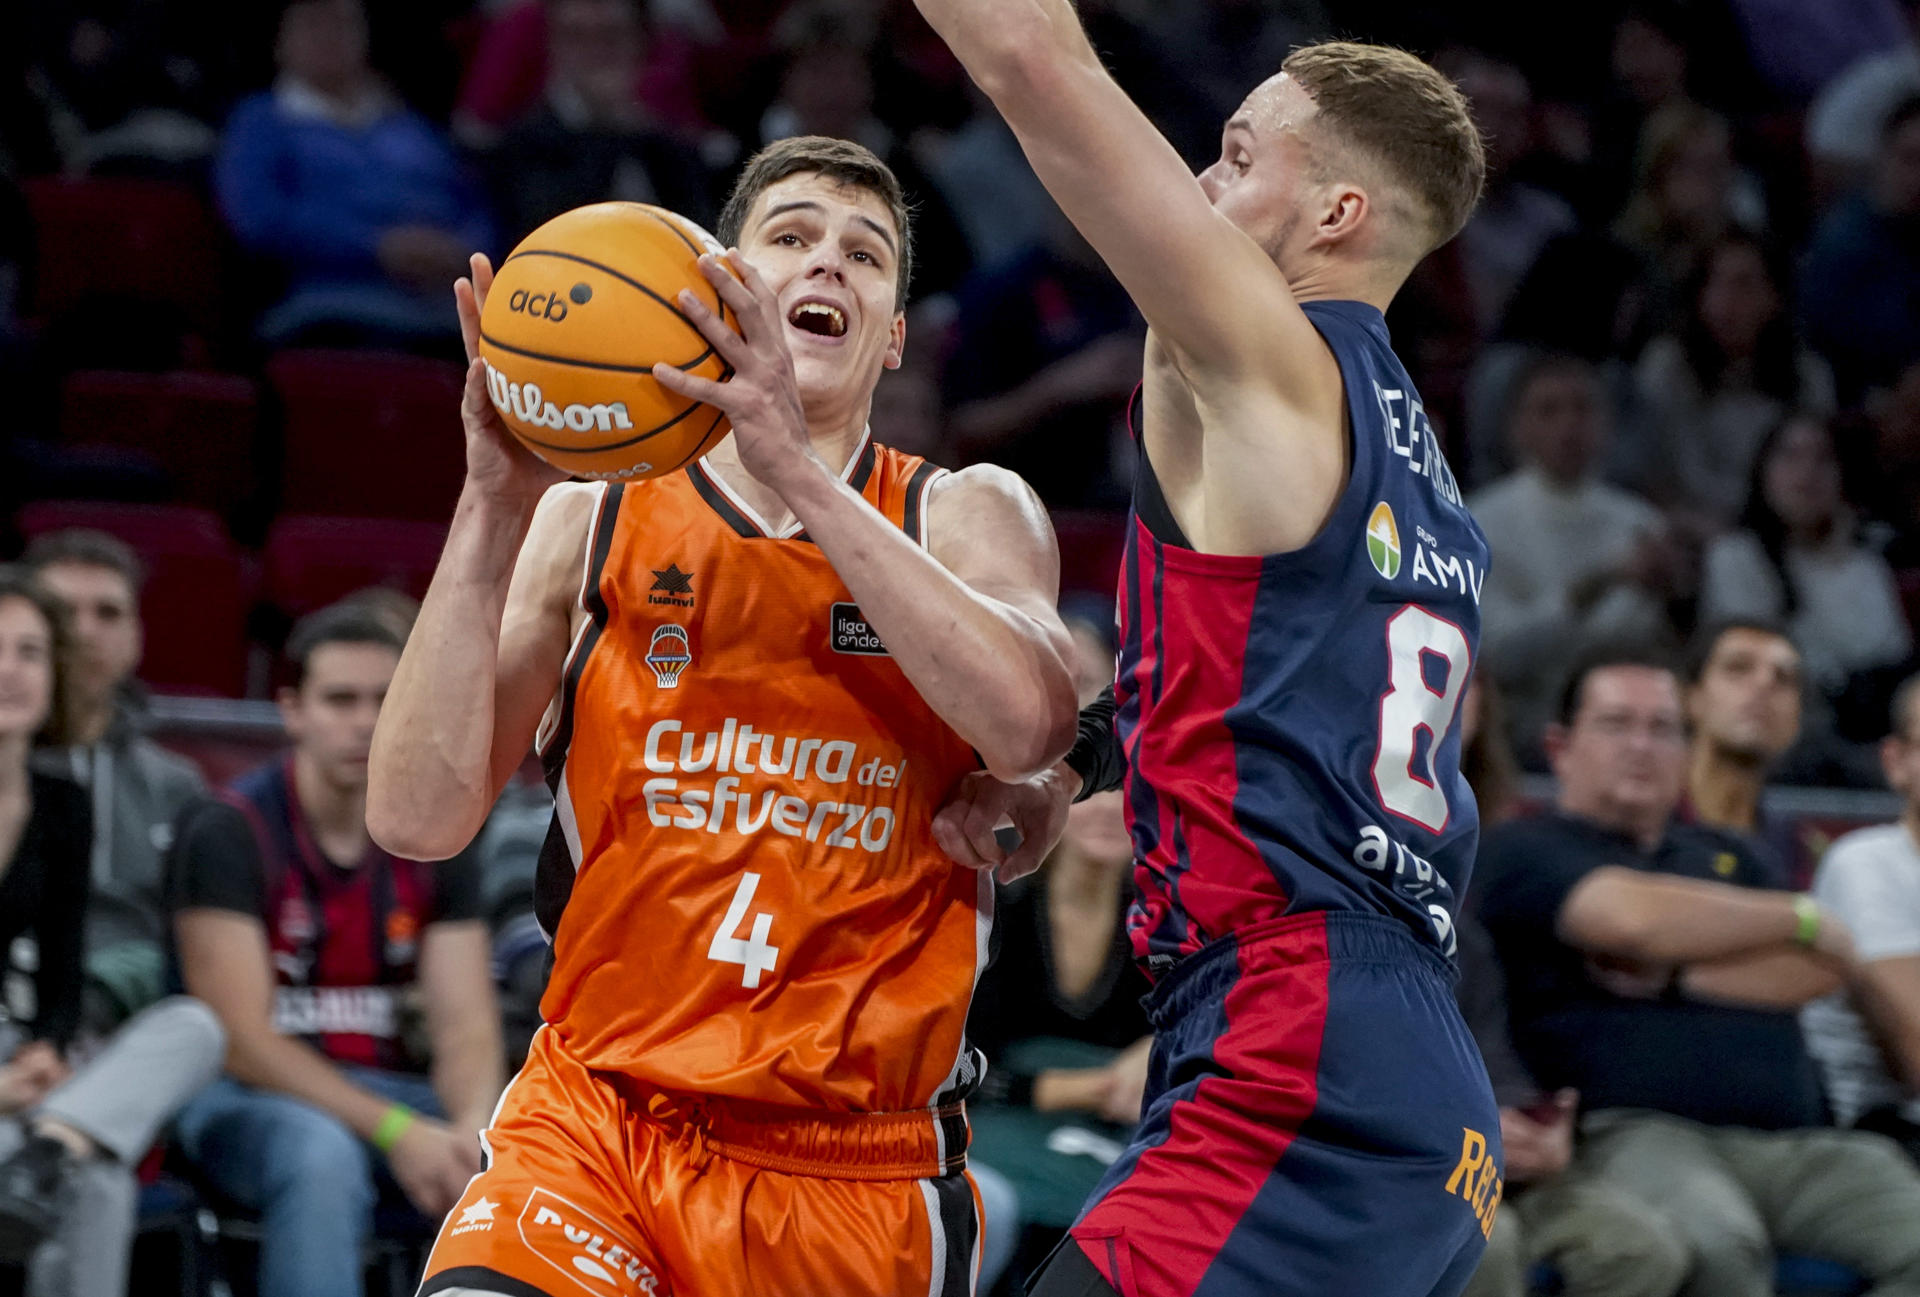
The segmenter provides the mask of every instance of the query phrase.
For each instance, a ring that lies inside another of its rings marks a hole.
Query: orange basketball
[[[654,363],[663,361],[692,374],[723,381],[732,370],[677,306],[677,293],[688,288],[739,327],[695,264],[701,253],[724,251],[706,230],[675,213],[640,203],[602,203],[569,211],[534,230],[499,267],[482,312],[480,345],[490,396],[507,426],[529,449],[553,465],[578,477],[626,480],[654,477],[675,471],[716,445],[731,429],[722,411],[668,391],[651,376]]]

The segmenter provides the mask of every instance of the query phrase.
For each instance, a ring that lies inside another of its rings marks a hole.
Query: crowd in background
[[[1491,1249],[1475,1297],[1521,1293],[1543,1281],[1591,1297],[1920,1290],[1920,695],[1912,608],[1920,608],[1920,5],[1887,0],[1620,0],[1550,14],[1376,0],[1081,0],[1079,12],[1116,76],[1196,168],[1215,152],[1219,125],[1294,44],[1336,34],[1395,41],[1425,53],[1466,90],[1488,143],[1488,192],[1464,234],[1423,263],[1387,318],[1494,555],[1475,582],[1485,624],[1465,761],[1488,829],[1461,925],[1462,1000],[1504,1105],[1505,1184],[1484,1156],[1455,1191],[1487,1208]],[[166,482],[66,445],[54,431],[61,376],[86,369],[258,373],[289,347],[458,355],[450,283],[475,248],[499,257],[553,214],[603,198],[656,202],[710,222],[740,161],[766,141],[806,132],[857,138],[894,166],[915,202],[918,249],[906,367],[883,378],[872,419],[877,438],[950,465],[990,459],[1021,471],[1056,510],[1124,509],[1143,323],[1031,174],[1011,134],[904,0],[448,0],[368,8],[353,0],[222,7],[165,0],[83,0],[24,13],[0,64],[0,507],[52,496],[165,499]],[[157,1177],[258,1228],[262,1294],[355,1292],[373,1239],[420,1240],[478,1164],[472,1138],[536,1023],[546,946],[531,913],[531,870],[549,811],[538,790],[513,788],[467,855],[429,871],[371,849],[362,822],[365,741],[410,621],[405,597],[378,590],[268,632],[291,753],[209,799],[201,773],[147,736],[136,682],[142,631],[170,614],[141,596],[141,560],[111,536],[50,532],[0,573],[0,951],[10,956],[0,1061],[0,1269],[37,1293],[118,1293]],[[1122,1145],[1144,1084],[1149,1036],[1122,927],[1131,854],[1116,795],[1082,803],[1046,870],[1000,895],[996,950],[970,1026],[995,1065],[975,1106],[974,1160],[990,1210],[982,1286],[1018,1283]],[[198,193],[228,232],[221,314],[213,325],[114,300],[36,314],[37,231],[26,194],[49,176],[142,177]],[[1904,819],[1827,845],[1768,812],[1770,781],[1892,788]],[[1111,590],[1068,593],[1086,693],[1111,677]],[[225,520],[256,540],[278,505],[266,487]],[[1554,775],[1551,807],[1522,798],[1523,771]]]

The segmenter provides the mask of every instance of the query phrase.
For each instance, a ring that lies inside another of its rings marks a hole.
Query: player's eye
[[[790,232],[777,236],[775,242],[781,246],[799,246],[801,241],[798,235]]]
[[[862,260],[869,264],[877,264],[875,259],[872,254],[862,250],[856,250],[850,255],[857,260]]]

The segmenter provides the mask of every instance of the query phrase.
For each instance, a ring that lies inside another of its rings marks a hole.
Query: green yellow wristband
[[[372,1134],[371,1143],[383,1154],[389,1153],[416,1120],[416,1113],[404,1104],[394,1103],[383,1115]]]
[[[1801,894],[1795,897],[1793,908],[1798,922],[1794,939],[1800,945],[1812,947],[1818,939],[1821,925],[1821,908],[1809,895]]]

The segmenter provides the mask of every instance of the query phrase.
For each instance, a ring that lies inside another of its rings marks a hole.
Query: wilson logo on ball
[[[585,404],[575,403],[562,407],[545,400],[540,387],[533,383],[522,384],[512,381],[489,361],[483,361],[486,370],[488,391],[493,403],[502,414],[510,414],[527,425],[581,432],[592,430],[631,429],[633,425],[624,402]]]

